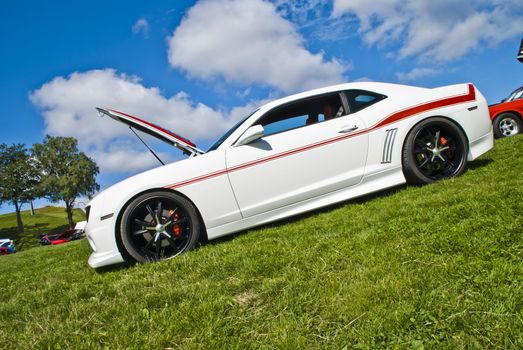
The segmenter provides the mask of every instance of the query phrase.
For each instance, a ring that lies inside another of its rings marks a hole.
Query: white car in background
[[[95,268],[128,260],[142,262],[169,259],[189,250],[202,238],[211,239],[401,184],[423,184],[457,176],[465,170],[467,163],[493,148],[493,134],[486,100],[472,84],[461,84],[431,89],[384,83],[361,82],[343,84],[305,92],[268,103],[228,131],[205,153],[191,142],[167,130],[133,116],[112,110],[98,108],[102,114],[163,140],[189,154],[189,158],[147,171],[120,182],[97,195],[88,205],[86,233],[93,251],[89,259],[90,266]]]

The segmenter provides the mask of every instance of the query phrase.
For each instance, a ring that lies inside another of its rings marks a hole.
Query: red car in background
[[[83,234],[83,231],[79,232],[79,230],[74,229],[70,229],[58,234],[48,235],[43,234],[40,238],[40,245],[55,245],[64,243],[81,238]]]
[[[13,241],[10,239],[0,239],[0,255],[5,255],[14,253],[15,250],[14,247]]]
[[[494,136],[497,138],[512,136],[522,132],[523,128],[523,86],[511,92],[508,98],[502,100],[501,103],[489,106],[490,117],[493,122],[493,126]]]
[[[39,243],[42,245],[54,245],[66,243],[75,240],[80,239],[84,237],[84,228],[86,223],[87,222],[83,221],[76,224],[75,228],[69,229],[63,232],[56,234],[49,235],[45,234],[41,234]]]

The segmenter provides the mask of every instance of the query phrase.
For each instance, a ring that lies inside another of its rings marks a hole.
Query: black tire
[[[121,219],[120,232],[121,241],[129,256],[138,262],[160,261],[172,258],[192,249],[198,241],[202,227],[197,211],[190,201],[183,197],[174,193],[158,191],[144,194],[136,198],[127,206]]]
[[[496,117],[493,122],[493,129],[495,138],[500,138],[512,136],[516,135],[522,132],[523,128],[523,124],[520,118],[516,115],[512,113],[508,112],[507,113],[503,113]]]
[[[422,121],[412,128],[407,137],[403,147],[402,157],[403,172],[408,184],[419,185],[435,182],[442,179],[451,178],[459,175],[465,171],[466,167],[468,151],[468,141],[462,130],[450,120],[439,117],[433,117]]]

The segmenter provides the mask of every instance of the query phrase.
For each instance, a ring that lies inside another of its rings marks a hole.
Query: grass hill
[[[49,234],[61,232],[68,228],[68,223],[66,211],[63,207],[47,206],[39,209],[35,209],[35,215],[31,215],[29,210],[22,212],[22,220],[26,231],[15,241],[15,248],[19,251],[24,250],[38,246],[39,234],[44,233]],[[13,238],[17,237],[17,222],[16,213],[0,214],[0,238]],[[76,222],[85,220],[85,213],[80,209],[74,209],[73,214],[73,220]]]
[[[379,348],[419,349],[428,348],[523,348],[523,138],[519,136],[497,141],[496,148],[472,164],[462,177],[421,187],[402,187],[280,223],[257,229],[206,245],[190,253],[165,262],[95,271],[86,266],[90,250],[85,239],[59,246],[32,249],[0,258],[2,275],[0,313],[0,348],[27,348],[245,349],[254,348],[368,349]]]

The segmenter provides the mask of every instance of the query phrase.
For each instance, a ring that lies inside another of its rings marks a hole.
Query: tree
[[[40,188],[47,198],[53,202],[64,201],[70,228],[74,226],[73,217],[73,209],[76,198],[82,196],[92,196],[95,192],[99,190],[99,186],[96,182],[96,176],[99,172],[99,169],[95,162],[83,153],[78,151],[76,139],[71,137],[54,137],[47,135],[42,144],[34,144],[32,152],[41,176]]]
[[[24,227],[21,215],[21,205],[31,199],[33,199],[37,196],[38,174],[33,161],[24,145],[22,144],[14,144],[10,147],[5,144],[0,144],[0,202],[9,202],[14,204],[17,218],[18,234],[24,233]]]

